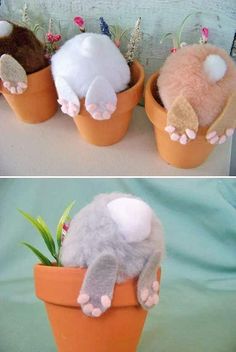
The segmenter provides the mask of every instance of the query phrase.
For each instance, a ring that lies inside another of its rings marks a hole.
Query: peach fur
[[[169,110],[176,97],[181,94],[187,99],[194,109],[198,116],[200,126],[205,126],[211,124],[219,115],[223,109],[229,96],[236,91],[236,67],[233,61],[226,52],[222,49],[209,44],[202,45],[197,44],[184,47],[169,56],[160,71],[160,75],[157,82],[160,96],[166,109]],[[209,54],[215,54],[221,56],[225,61],[227,65],[227,70],[225,76],[221,80],[216,83],[212,83],[208,81],[206,75],[203,70],[203,62]]]

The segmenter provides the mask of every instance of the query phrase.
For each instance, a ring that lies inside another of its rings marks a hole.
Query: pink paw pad
[[[92,304],[85,304],[87,305],[83,306],[83,310],[85,314],[90,314],[94,309],[94,308]]]
[[[173,133],[175,131],[175,127],[170,125],[165,127],[165,131],[169,133]]]
[[[78,297],[77,302],[80,304],[84,304],[88,302],[89,300],[89,295],[85,294],[80,294]]]
[[[219,138],[217,135],[216,136],[210,139],[209,142],[211,144],[216,144],[218,142]]]
[[[101,302],[104,308],[106,308],[106,309],[110,307],[111,306],[111,302],[110,298],[106,295],[103,295],[101,298]]]
[[[172,133],[170,137],[172,141],[178,141],[180,137],[179,134],[175,133]]]
[[[97,107],[97,105],[95,104],[91,104],[87,106],[87,110],[91,113],[95,111]]]
[[[226,129],[226,133],[225,131],[227,137],[231,137],[234,133],[234,129],[232,128]]]
[[[180,138],[179,140],[180,144],[184,145],[187,144],[188,140],[187,141],[187,137],[184,133]]]
[[[93,308],[92,315],[92,316],[97,317],[101,316],[102,312],[99,308],[95,308],[94,310]]]
[[[108,103],[107,102],[106,107],[111,113],[115,111],[116,107],[116,106],[110,103]]]
[[[207,133],[206,139],[209,140],[216,136],[217,135],[216,131],[214,131],[210,132],[208,135]]]
[[[146,301],[148,297],[149,292],[148,289],[144,288],[146,289],[143,289],[141,292],[141,296],[140,294],[142,301]]]
[[[150,297],[146,300],[145,305],[148,307],[150,307],[154,305],[154,301],[152,296],[148,296]]]
[[[196,138],[196,134],[193,130],[189,129],[187,129],[185,130],[187,137],[188,135],[189,139],[193,139],[192,140]]]
[[[158,281],[154,281],[152,285],[152,288],[156,293],[159,289],[159,282]]]
[[[218,143],[221,144],[225,143],[227,139],[226,135],[222,135],[220,138]]]

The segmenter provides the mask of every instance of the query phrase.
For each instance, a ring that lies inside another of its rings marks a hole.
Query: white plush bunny
[[[93,118],[98,120],[109,119],[116,108],[117,100],[116,93],[126,89],[130,81],[130,69],[125,59],[119,50],[108,36],[100,34],[90,33],[84,33],[76,36],[65,43],[52,58],[52,71],[62,111],[74,118],[80,111],[80,99],[85,97],[85,106],[87,110]]]

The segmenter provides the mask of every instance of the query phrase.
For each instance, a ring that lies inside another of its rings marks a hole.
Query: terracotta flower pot
[[[140,63],[136,61],[131,65],[131,87],[117,95],[117,108],[109,120],[105,120],[99,121],[92,118],[85,108],[84,99],[81,102],[81,107],[80,114],[73,119],[82,137],[87,141],[92,144],[100,146],[105,146],[114,144],[123,138],[127,131],[132,117],[133,110],[140,100],[143,94],[144,80],[144,70]]]
[[[79,304],[75,303],[83,280],[85,269],[76,268],[52,267],[40,265],[36,265],[34,269],[35,287],[36,296],[45,302],[47,312],[52,328],[57,347],[59,352],[127,352],[135,352],[138,344],[145,320],[147,312],[141,308],[136,298],[136,280],[134,279],[121,284],[117,284],[114,291],[114,296],[111,307],[100,318],[95,318],[87,317],[81,310]],[[160,282],[160,269],[157,275]]]
[[[52,117],[56,112],[58,107],[57,100],[57,95],[51,73],[51,68],[49,66],[41,70],[32,74],[28,75],[28,87],[23,94],[17,95],[12,94],[7,90],[3,87],[0,86],[0,90],[10,106],[18,118],[24,122],[33,124],[42,122]]]
[[[169,134],[164,129],[167,124],[167,112],[161,103],[160,99],[158,96],[156,83],[158,75],[157,71],[148,80],[145,91],[145,109],[148,116],[154,127],[157,146],[160,156],[168,163],[179,168],[183,168],[187,169],[196,167],[202,164],[207,158],[215,146],[207,142],[205,136],[209,126],[199,128],[196,139],[191,141],[185,145],[175,142],[170,139]]]

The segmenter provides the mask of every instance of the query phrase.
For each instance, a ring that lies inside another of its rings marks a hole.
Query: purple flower
[[[108,36],[110,39],[111,37],[111,35],[108,24],[105,21],[103,17],[101,17],[99,18],[100,22],[100,25],[101,33]]]

